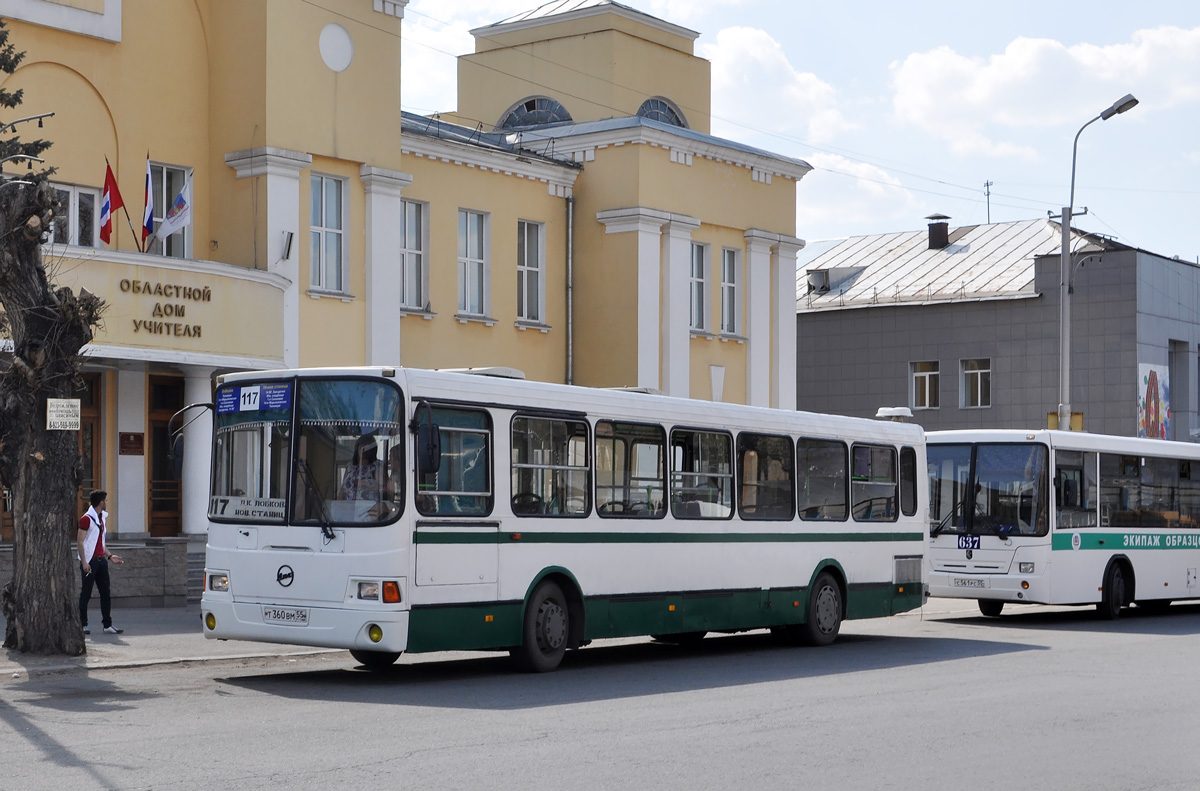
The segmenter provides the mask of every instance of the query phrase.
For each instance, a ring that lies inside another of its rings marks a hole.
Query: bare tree
[[[0,480],[12,489],[14,509],[14,575],[0,593],[0,606],[7,621],[4,646],[25,652],[76,655],[86,652],[78,613],[75,582],[78,567],[72,546],[77,526],[74,521],[80,462],[75,432],[46,430],[46,399],[73,397],[79,373],[81,347],[90,342],[105,304],[84,289],[79,295],[51,283],[42,259],[42,245],[60,203],[48,181],[48,169],[17,180],[0,181],[0,303],[13,347],[11,357],[0,372]],[[51,144],[47,141],[22,142],[15,134],[18,121],[0,119],[0,168],[8,161],[33,161]],[[12,75],[23,57],[8,41],[9,30],[0,21],[0,71]],[[0,90],[0,107],[10,111],[21,103],[23,93]]]

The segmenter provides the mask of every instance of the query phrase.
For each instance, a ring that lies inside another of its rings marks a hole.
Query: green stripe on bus
[[[417,530],[413,541],[418,544],[434,544],[545,543],[564,544],[595,543],[600,544],[693,543],[806,543],[829,542],[850,543],[914,541],[922,541],[926,536],[921,532],[859,533],[676,533],[660,532],[646,533],[624,532],[538,532],[504,531],[456,532]]]
[[[1110,551],[1136,549],[1164,550],[1200,548],[1200,533],[1177,534],[1157,533],[1128,533],[1090,532],[1091,528],[1076,531],[1055,533],[1052,540],[1052,550],[1073,550],[1073,536],[1077,533],[1080,537],[1080,549]]]
[[[650,594],[634,597],[597,596],[585,598],[585,639],[594,639],[694,632],[721,632],[795,625],[804,622],[808,606],[808,590],[803,588],[719,592],[693,597],[682,593]],[[522,640],[523,602],[505,602],[414,607],[410,613],[409,653],[451,650],[495,650],[518,646]],[[859,587],[851,586],[846,603],[846,619],[858,619],[893,615],[920,607],[924,600],[924,588],[919,582],[902,585],[884,584]]]

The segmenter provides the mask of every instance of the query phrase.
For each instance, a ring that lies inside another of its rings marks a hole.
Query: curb
[[[103,661],[80,664],[58,664],[35,667],[16,665],[7,679],[3,676],[11,671],[7,667],[0,671],[0,683],[6,680],[25,678],[30,679],[40,676],[64,673],[137,668],[166,665],[180,665],[188,663],[213,663],[274,658],[295,658],[345,652],[341,649],[318,649],[318,650],[283,653],[267,652],[213,656],[169,657],[154,659]]]

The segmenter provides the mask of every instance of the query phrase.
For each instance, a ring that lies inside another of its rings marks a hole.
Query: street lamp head
[[[1114,115],[1123,113],[1131,109],[1139,103],[1139,100],[1135,98],[1132,94],[1127,94],[1100,114],[1101,120],[1106,120]]]

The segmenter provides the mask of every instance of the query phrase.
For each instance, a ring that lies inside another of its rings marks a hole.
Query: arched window
[[[563,105],[557,101],[545,96],[534,96],[522,100],[505,112],[497,125],[497,129],[509,129],[542,125],[546,124],[571,121],[572,117]]]
[[[688,127],[680,111],[666,99],[657,97],[645,100],[637,111],[637,116],[647,118],[671,125],[686,128]]]

